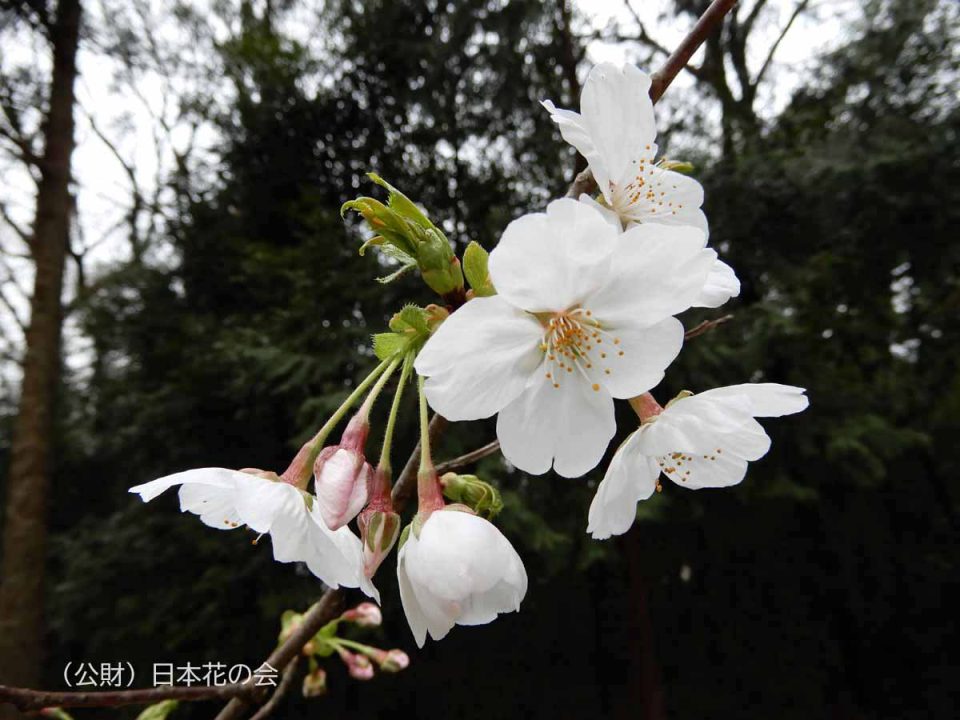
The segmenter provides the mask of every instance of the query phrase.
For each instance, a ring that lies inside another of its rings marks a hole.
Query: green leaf
[[[179,701],[175,700],[165,700],[147,707],[138,715],[136,720],[164,720],[179,706]]]
[[[375,173],[371,172],[366,175],[374,182],[388,190],[389,194],[388,201],[388,206],[396,212],[405,217],[415,222],[424,228],[432,228],[433,225],[424,212],[419,209],[416,204],[405,195],[380,177]]]
[[[488,268],[488,261],[489,255],[486,250],[475,241],[471,241],[464,252],[463,259],[463,271],[475,295],[482,297],[497,294],[490,280]]]

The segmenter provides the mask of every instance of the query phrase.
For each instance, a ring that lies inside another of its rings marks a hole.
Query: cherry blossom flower
[[[651,77],[630,64],[619,67],[610,63],[595,65],[587,77],[581,96],[581,112],[559,109],[549,100],[542,103],[558,126],[564,139],[578,150],[587,160],[606,205],[617,213],[624,225],[648,222],[697,226],[707,232],[707,220],[700,208],[703,202],[703,189],[697,181],[683,174],[664,168],[654,160],[657,150],[653,103],[649,96]]]
[[[728,487],[740,483],[745,476],[748,462],[760,459],[769,451],[770,439],[754,417],[777,417],[800,412],[809,405],[803,388],[770,383],[722,387],[694,395],[680,396],[659,413],[648,418],[617,450],[597,491],[589,511],[588,532],[597,540],[626,532],[634,522],[637,502],[648,498],[655,492],[661,472],[678,485],[691,489]]]
[[[179,494],[181,511],[196,514],[206,526],[222,530],[231,530],[245,525],[261,535],[268,534],[272,542],[274,559],[280,562],[304,562],[311,572],[330,587],[359,587],[369,596],[379,601],[379,593],[362,572],[362,551],[360,541],[347,527],[331,532],[320,516],[318,504],[313,496],[278,478],[274,473],[254,469],[239,471],[221,468],[199,468],[171,475],[130,488],[130,492],[138,494],[144,502],[149,502],[171,487],[180,486]]]
[[[501,613],[518,611],[527,589],[527,575],[522,561],[510,543],[492,523],[468,512],[454,509],[432,511],[421,525],[419,535],[412,530],[400,550],[397,569],[402,605],[418,646],[423,647],[428,632],[434,640],[442,640],[455,625],[478,625],[490,623]]]
[[[581,95],[581,112],[559,109],[549,100],[542,103],[559,127],[562,137],[586,158],[602,195],[602,206],[585,194],[579,199],[607,211],[617,223],[626,228],[639,223],[693,225],[708,233],[707,219],[701,209],[704,197],[702,186],[690,177],[666,168],[655,160],[657,149],[653,104],[649,96],[651,80],[649,75],[629,64],[621,67],[608,63],[595,65],[588,76]],[[717,307],[740,293],[740,285],[731,267],[718,260],[701,297],[692,304],[697,307]]]
[[[473,299],[444,321],[425,345],[414,364],[419,375],[426,376],[425,393],[434,409],[449,420],[481,419],[499,412],[497,432],[505,458],[522,470],[539,475],[552,467],[564,477],[577,477],[597,465],[615,431],[613,398],[631,398],[656,386],[683,343],[683,327],[673,316],[687,309],[698,296],[716,257],[701,231],[693,227],[639,225],[619,234],[594,207],[569,199],[551,202],[545,213],[529,214],[510,223],[489,259],[489,272],[498,295]]]

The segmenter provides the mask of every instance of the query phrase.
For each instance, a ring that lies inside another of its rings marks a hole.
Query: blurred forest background
[[[384,0],[152,2],[145,0],[6,0],[0,13],[0,330],[0,489],[5,503],[0,620],[0,681],[60,689],[66,661],[131,661],[146,685],[153,662],[259,662],[275,641],[282,609],[304,609],[322,590],[310,574],[277,563],[245,533],[214,533],[177,510],[174,496],[147,508],[125,492],[133,484],[193,466],[283,468],[295,450],[371,365],[368,340],[404,300],[432,301],[414,276],[384,287],[371,281],[385,269],[356,253],[363,233],[337,215],[342,201],[374,191],[363,173],[373,169],[425,206],[461,249],[472,239],[491,249],[508,221],[563,194],[579,162],[536,103],[546,97],[575,108],[592,41],[612,43],[637,64],[654,70],[664,58],[661,28],[687,29],[707,0],[673,0],[653,24],[638,15],[599,28],[563,0]],[[479,469],[504,492],[500,524],[527,562],[531,587],[521,612],[416,650],[401,613],[391,560],[380,577],[386,619],[379,642],[412,651],[409,671],[358,684],[332,662],[328,697],[287,700],[282,717],[643,718],[955,718],[960,684],[956,603],[960,453],[960,137],[960,6],[950,0],[865,0],[850,3],[833,48],[812,59],[783,103],[767,102],[782,70],[768,52],[786,27],[821,10],[823,3],[745,0],[661,103],[661,146],[671,158],[691,160],[705,188],[713,242],[744,281],[731,323],[689,343],[656,395],[663,401],[680,390],[766,379],[808,387],[812,408],[802,416],[768,423],[774,450],[733,490],[693,493],[670,486],[641,507],[639,523],[619,541],[596,543],[585,534],[587,507],[601,471],[580,480],[522,476],[491,457]],[[67,174],[75,122],[104,164],[117,163],[126,181],[115,222],[91,237]],[[108,73],[116,96],[153,117],[146,160],[129,116],[77,101],[69,87],[78,42],[89,72]],[[449,458],[495,437],[491,422],[453,427],[436,454]],[[416,441],[411,396],[396,459]],[[76,717],[134,717],[129,709],[77,712]],[[175,717],[209,717],[214,705],[179,708]],[[688,313],[688,326],[719,312]],[[108,235],[115,252],[96,255]]]

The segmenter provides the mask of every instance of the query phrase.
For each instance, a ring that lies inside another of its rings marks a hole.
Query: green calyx
[[[669,170],[683,174],[688,175],[692,174],[695,168],[692,163],[685,161],[677,161],[664,158],[659,162],[659,166],[665,170]]]
[[[389,192],[386,206],[376,199],[362,196],[347,202],[341,208],[341,217],[351,210],[361,214],[375,234],[360,247],[361,256],[369,246],[376,246],[399,263],[401,268],[389,275],[378,280],[385,283],[394,280],[413,268],[418,267],[426,284],[442,297],[461,292],[465,284],[460,264],[448,239],[408,197],[374,173],[368,173],[368,177]]]
[[[464,505],[478,515],[487,519],[492,519],[502,510],[503,506],[501,495],[495,487],[473,475],[459,475],[453,472],[444,474],[440,479],[444,496],[452,502]]]
[[[464,252],[463,261],[463,270],[474,296],[479,297],[485,297],[497,294],[493,285],[489,275],[488,266],[489,255],[486,250],[475,241],[471,241]]]
[[[386,360],[399,356],[415,356],[431,334],[448,313],[444,309],[434,305],[423,308],[413,305],[408,305],[392,317],[389,323],[390,332],[378,333],[373,336],[373,351],[379,359]]]

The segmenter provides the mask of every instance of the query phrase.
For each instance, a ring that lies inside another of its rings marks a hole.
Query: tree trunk
[[[81,9],[79,0],[60,0],[50,32],[53,60],[48,109],[44,125],[44,150],[36,201],[32,253],[36,265],[30,324],[27,332],[21,398],[13,432],[3,531],[2,578],[0,582],[0,683],[35,686],[40,682],[43,653],[43,612],[47,525],[47,498],[50,488],[55,400],[60,379],[63,275],[69,236],[71,200],[69,195],[70,161],[74,145],[74,85]]]

